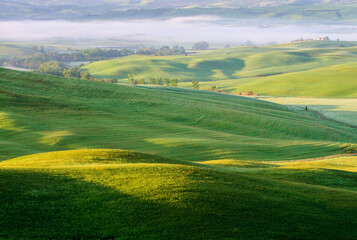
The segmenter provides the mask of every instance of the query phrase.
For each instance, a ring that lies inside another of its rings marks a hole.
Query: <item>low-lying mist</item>
[[[271,42],[284,43],[299,38],[315,38],[328,35],[331,39],[350,40],[348,41],[357,40],[357,27],[349,25],[316,25],[275,24],[267,24],[264,20],[252,22],[222,19],[214,16],[199,16],[195,17],[187,17],[175,18],[163,21],[153,20],[109,21],[92,21],[82,22],[60,21],[6,21],[0,22],[0,41],[38,41],[59,40],[88,41],[108,40],[132,42],[136,44],[141,43],[148,43],[160,45],[165,44],[190,44],[193,42],[205,40],[213,46],[219,46],[223,44],[239,45],[247,41],[251,41],[256,44],[264,44]]]

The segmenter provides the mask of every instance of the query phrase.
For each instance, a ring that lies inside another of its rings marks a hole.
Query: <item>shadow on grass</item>
[[[356,231],[353,227],[356,222],[356,209],[346,209],[330,204],[328,197],[324,202],[323,192],[316,195],[316,189],[291,188],[285,184],[273,186],[271,182],[237,175],[220,173],[206,176],[196,175],[201,183],[194,187],[180,190],[186,195],[178,202],[171,204],[158,200],[146,200],[123,193],[116,189],[94,183],[68,177],[65,172],[50,173],[0,169],[0,238],[9,239],[154,239],[220,239],[224,238],[243,239],[352,239]],[[203,178],[210,179],[203,183]],[[212,181],[220,178],[220,182]],[[307,197],[307,192],[312,195]]]

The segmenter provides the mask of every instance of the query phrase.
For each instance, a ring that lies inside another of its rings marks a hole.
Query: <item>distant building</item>
[[[327,36],[325,37],[319,37],[315,39],[306,39],[302,38],[291,41],[291,43],[297,43],[307,41],[315,41],[313,40],[320,41],[331,41],[329,37]]]
[[[320,41],[331,41],[329,37],[327,36],[325,37],[319,37],[315,40]]]

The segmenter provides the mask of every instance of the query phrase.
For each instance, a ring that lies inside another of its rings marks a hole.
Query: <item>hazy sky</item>
[[[273,25],[268,28],[262,28],[260,23],[248,26],[243,22],[236,22],[224,21],[216,17],[208,16],[199,16],[197,17],[187,17],[175,18],[163,21],[149,20],[123,21],[100,21],[80,22],[58,21],[12,21],[0,22],[0,40],[36,41],[51,40],[57,38],[76,40],[95,40],[118,39],[125,41],[131,41],[156,42],[159,44],[184,44],[204,40],[213,44],[238,43],[242,43],[248,40],[261,44],[271,41],[275,41],[280,43],[287,42],[301,37],[306,38],[315,38],[321,36],[329,36],[334,39],[349,40],[357,40],[357,26],[306,25]]]

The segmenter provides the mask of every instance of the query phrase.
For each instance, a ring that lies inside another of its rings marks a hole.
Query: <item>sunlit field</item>
[[[356,234],[356,181],[355,174],[357,157],[341,158],[305,162],[273,163],[269,162],[262,167],[250,168],[221,164],[192,165],[191,163],[120,150],[108,150],[100,149],[39,154],[1,162],[0,167],[1,190],[0,207],[1,236],[8,239],[63,238],[119,239],[123,238],[164,239],[170,238],[211,239],[223,238],[242,239],[261,239],[272,238],[295,239],[304,236],[305,239],[327,239],[334,238],[353,239]]]
[[[357,99],[353,99],[319,98],[294,98],[288,97],[284,98],[274,97],[259,97],[259,99],[285,105],[294,109],[299,110],[303,110],[307,107],[312,110],[317,111],[321,113],[328,118],[355,126],[357,126]]]
[[[105,0],[42,1],[38,0],[0,0],[0,240],[221,240],[357,240],[357,0],[253,0],[249,1],[193,0],[170,1],[158,0],[113,1]]]
[[[178,78],[180,82],[179,86],[191,88],[191,80],[200,82],[201,89],[209,90],[211,86],[215,86],[221,90],[235,93],[252,91],[257,94],[263,95],[284,96],[331,97],[345,98],[350,97],[356,97],[356,59],[357,49],[351,42],[335,42],[331,41],[322,46],[312,41],[308,43],[302,43],[279,45],[268,47],[243,47],[219,50],[194,55],[182,56],[147,56],[137,55],[93,63],[85,66],[81,69],[87,70],[93,75],[101,79],[117,79],[123,83],[128,83],[128,74],[134,74],[137,80],[143,79],[148,83],[150,78]]]

